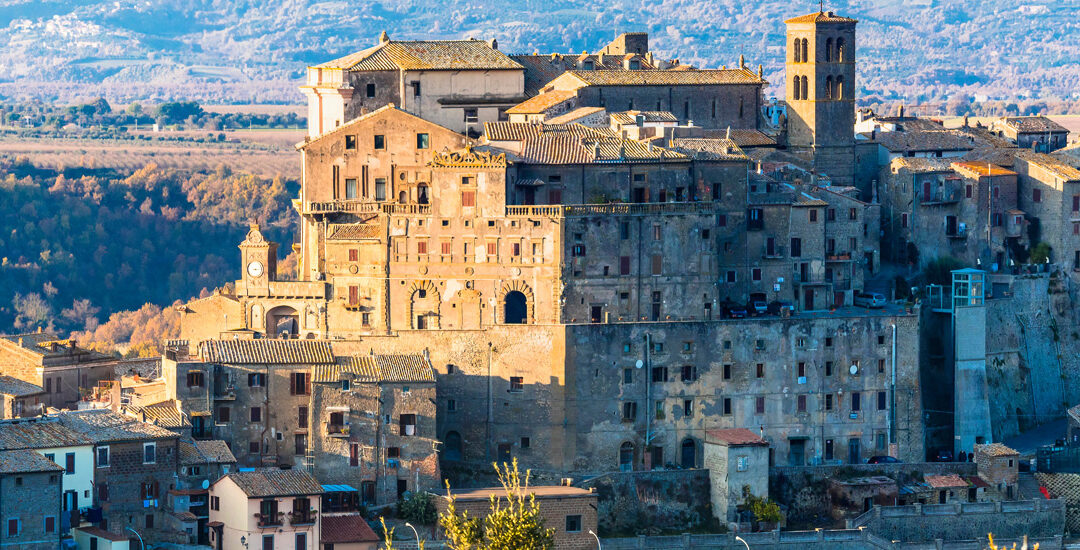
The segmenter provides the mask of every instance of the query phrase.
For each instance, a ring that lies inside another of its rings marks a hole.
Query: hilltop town
[[[654,54],[647,32],[626,32],[591,53],[504,54],[497,39],[397,40],[384,31],[361,51],[306,67],[307,133],[295,147],[302,180],[288,220],[253,219],[235,257],[235,278],[202,297],[174,306],[180,336],[161,342],[161,356],[123,360],[42,328],[0,337],[0,509],[4,542],[35,549],[213,548],[380,548],[388,544],[376,518],[399,527],[393,547],[451,547],[435,516],[453,504],[475,516],[514,491],[497,487],[491,463],[521,465],[557,548],[847,548],[858,550],[984,547],[991,532],[997,541],[1062,550],[1080,522],[1080,334],[1076,284],[1080,271],[1080,150],[1069,130],[1041,115],[946,125],[940,120],[856,108],[858,19],[824,10],[785,19],[783,81],[769,82],[763,66],[741,56],[729,67],[701,68]],[[298,226],[296,242],[275,243],[268,226]]]

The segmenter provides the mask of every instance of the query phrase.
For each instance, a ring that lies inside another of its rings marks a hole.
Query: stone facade
[[[999,443],[994,443],[983,445],[976,445],[974,449],[974,460],[977,464],[979,476],[995,489],[1009,497],[1015,497],[1018,493],[1019,466],[1020,456],[1018,452]]]
[[[594,548],[596,542],[594,537],[597,527],[597,495],[592,491],[577,488],[558,486],[530,486],[525,490],[534,497],[546,528],[554,529],[554,547],[561,549],[582,550]],[[470,518],[485,517],[490,511],[492,495],[497,499],[505,499],[506,491],[501,488],[485,488],[453,491],[454,504],[458,514],[466,513]],[[437,511],[441,514],[445,513],[450,500],[444,495],[439,495],[435,500]]]
[[[740,520],[738,506],[745,503],[747,494],[762,498],[769,498],[769,444],[763,439],[748,429],[707,430],[704,447],[704,466],[710,473],[711,500],[715,517],[726,523]]]
[[[64,469],[31,450],[0,450],[0,518],[3,522],[2,528],[3,546],[20,548],[28,550],[53,550],[59,547],[61,538],[61,479]]]
[[[119,360],[77,346],[74,340],[60,338],[54,334],[38,332],[0,337],[0,373],[43,388],[45,392],[40,399],[40,403],[47,407],[74,409],[81,396],[81,390],[95,388],[99,381],[113,379],[115,366]]]
[[[1080,170],[1052,156],[1025,152],[1017,155],[1013,168],[1018,174],[1018,202],[1016,208],[1026,213],[1027,220],[1035,229],[1037,242],[1046,242],[1051,248],[1051,262],[1073,270],[1080,268]]]

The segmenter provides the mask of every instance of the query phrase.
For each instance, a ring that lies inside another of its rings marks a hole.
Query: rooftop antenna
[[[824,12],[823,7],[823,0],[819,0],[819,13],[823,13]]]

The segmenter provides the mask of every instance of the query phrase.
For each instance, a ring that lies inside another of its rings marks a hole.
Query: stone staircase
[[[1040,490],[1040,485],[1032,473],[1019,473],[1018,484],[1018,495],[1020,499],[1045,499]]]

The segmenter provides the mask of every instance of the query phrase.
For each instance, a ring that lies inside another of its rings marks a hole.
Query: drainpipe
[[[492,343],[488,341],[487,376],[487,419],[485,427],[486,436],[485,437],[485,455],[487,460],[491,461],[491,425],[493,421],[493,393],[491,372],[492,364]]]
[[[645,409],[646,417],[646,423],[645,444],[643,448],[643,453],[642,460],[644,463],[644,454],[650,443],[651,431],[651,414],[652,414],[650,405],[651,403],[651,334],[646,332],[645,339],[646,344],[645,357],[646,397]]]
[[[897,345],[897,328],[895,324],[891,324],[892,335],[891,358],[891,374],[889,420],[889,443],[896,443],[896,408],[895,403],[897,370],[896,367]]]

